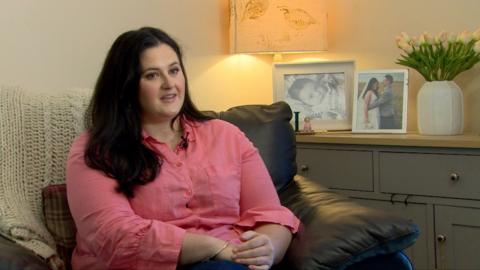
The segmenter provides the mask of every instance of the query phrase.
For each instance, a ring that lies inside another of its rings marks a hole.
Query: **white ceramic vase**
[[[463,104],[463,95],[461,90],[455,82],[451,81],[433,81],[431,82],[426,82],[421,88],[418,93],[417,100],[417,118],[419,133],[425,135],[457,135],[463,133],[463,123],[464,119]]]

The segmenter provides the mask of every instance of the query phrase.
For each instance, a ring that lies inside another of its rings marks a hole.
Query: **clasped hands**
[[[215,259],[232,261],[241,264],[248,265],[249,269],[256,270],[268,270],[273,265],[274,259],[274,248],[270,239],[267,235],[250,230],[245,232],[240,236],[243,243],[236,245],[231,244],[224,250],[217,255]]]

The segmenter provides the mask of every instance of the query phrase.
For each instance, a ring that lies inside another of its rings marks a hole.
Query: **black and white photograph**
[[[408,71],[403,68],[398,70],[381,70],[361,71],[356,73],[354,94],[352,131],[360,133],[406,133],[407,108],[408,92]]]
[[[341,120],[346,119],[345,88],[345,73],[319,73],[317,74],[308,74],[302,75],[288,74],[284,76],[285,92],[285,100],[290,106],[292,110],[301,112],[304,117],[310,117],[310,119],[329,120]]]
[[[294,113],[298,113],[298,121],[297,126],[299,126],[300,132],[349,129],[350,115],[350,100],[353,76],[353,62],[350,61],[346,62],[325,62],[285,64],[278,64],[274,66],[274,76],[275,100],[282,100],[288,103]]]

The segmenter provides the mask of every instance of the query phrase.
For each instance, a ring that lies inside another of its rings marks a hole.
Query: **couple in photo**
[[[390,74],[386,74],[382,82],[383,90],[380,94],[380,83],[377,78],[374,77],[369,80],[358,98],[358,102],[357,117],[358,117],[357,124],[360,130],[379,129],[395,129],[393,98],[394,98],[392,87],[393,82],[393,78]]]

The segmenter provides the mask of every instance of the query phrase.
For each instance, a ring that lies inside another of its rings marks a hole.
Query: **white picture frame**
[[[407,127],[408,79],[408,69],[385,69],[383,70],[374,70],[356,71],[355,78],[353,100],[352,133],[407,133]]]
[[[320,132],[335,130],[351,130],[351,124],[352,97],[353,89],[353,79],[355,67],[355,61],[351,60],[345,61],[327,61],[305,62],[281,63],[274,63],[273,68],[273,97],[274,101],[284,101],[288,103],[294,113],[298,112],[298,121],[295,125],[296,117],[293,117],[291,124],[298,127],[297,132],[307,131]]]

